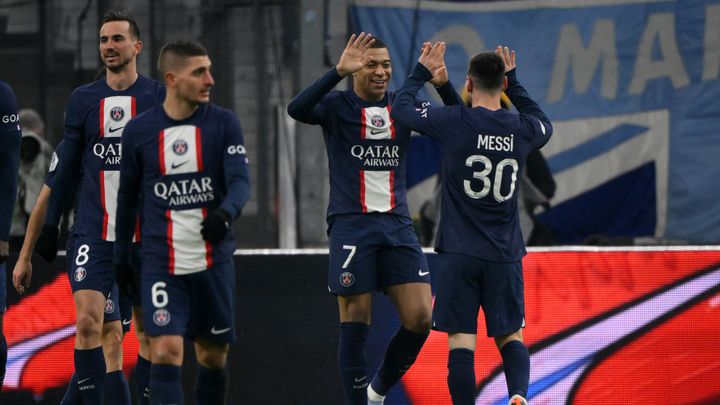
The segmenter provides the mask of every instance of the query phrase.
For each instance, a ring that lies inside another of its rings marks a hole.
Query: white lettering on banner
[[[704,42],[704,55],[702,80],[706,81],[718,79],[720,72],[720,4],[708,6],[706,9],[705,33]]]
[[[675,17],[672,13],[652,14],[646,26],[638,49],[633,78],[629,87],[629,94],[639,94],[643,92],[648,81],[664,77],[668,77],[676,89],[690,84],[689,78],[678,49],[675,33]],[[656,37],[662,57],[659,61],[652,60],[652,52]]]
[[[549,88],[548,97],[548,102],[556,102],[562,99],[568,70],[572,67],[574,89],[576,94],[582,94],[586,92],[595,74],[598,65],[602,62],[601,96],[611,100],[617,97],[618,77],[618,63],[615,42],[615,26],[613,21],[601,19],[597,21],[593,28],[592,36],[589,46],[585,49],[577,25],[571,24],[563,26],[559,40]]]

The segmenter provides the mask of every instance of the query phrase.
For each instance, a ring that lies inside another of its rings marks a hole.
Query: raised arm
[[[433,72],[438,73],[445,69],[443,58],[445,43],[439,42],[430,47],[423,45],[423,50],[417,64],[396,95],[392,105],[391,115],[393,119],[421,133],[432,136],[442,136],[442,122],[447,116],[449,112],[447,107],[441,108],[431,108],[429,102],[423,103],[420,107],[416,106],[418,92],[426,82],[434,78]]]
[[[321,78],[298,94],[289,104],[287,108],[288,114],[296,120],[309,124],[321,124],[326,118],[325,108],[319,104],[325,95],[329,92],[345,77],[359,70],[369,61],[365,52],[375,42],[370,34],[361,33],[357,37],[353,34],[350,38],[343,52],[337,65],[324,74]]]
[[[508,97],[518,111],[522,114],[531,116],[537,119],[538,124],[531,121],[527,124],[539,129],[540,136],[532,142],[538,147],[544,145],[552,134],[553,130],[551,122],[539,106],[529,95],[519,82],[517,78],[516,59],[515,51],[510,51],[508,47],[497,46],[496,53],[502,57],[505,64],[506,76],[508,80],[508,85],[506,91]]]
[[[435,88],[445,105],[464,105],[464,102],[462,98],[451,84],[444,60],[444,50],[440,57],[440,62],[431,72],[433,76],[429,81]],[[424,42],[421,51],[421,56],[432,50],[432,44],[429,42]]]

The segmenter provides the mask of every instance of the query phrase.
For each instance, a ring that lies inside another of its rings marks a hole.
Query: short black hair
[[[482,52],[476,55],[470,60],[467,74],[474,84],[485,90],[490,92],[502,90],[504,85],[505,69],[505,65],[503,59],[497,53],[490,51]]]
[[[171,67],[175,68],[179,60],[183,60],[195,56],[207,56],[208,52],[204,46],[197,42],[180,40],[165,44],[161,50],[158,58],[157,67],[161,75],[164,75]]]
[[[127,21],[129,24],[129,30],[131,35],[137,40],[141,40],[140,30],[138,25],[133,17],[132,17],[124,11],[109,11],[103,15],[102,24],[103,25],[106,23],[114,21]]]
[[[387,48],[387,46],[382,40],[377,37],[373,36],[374,42],[371,46],[371,48]]]

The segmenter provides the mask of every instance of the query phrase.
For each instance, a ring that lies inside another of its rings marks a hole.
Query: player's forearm
[[[64,140],[65,144],[62,153],[59,159],[62,163],[58,165],[54,185],[50,197],[44,223],[49,226],[58,226],[62,215],[65,209],[74,196],[73,192],[76,188],[74,183],[79,176],[80,168],[80,164],[82,157],[82,144],[79,138],[66,136]]]
[[[464,101],[454,88],[449,80],[444,84],[444,85],[436,88],[436,89],[442,100],[445,105],[464,105]]]
[[[43,186],[30,215],[27,226],[23,244],[19,256],[18,260],[22,260],[29,261],[33,253],[35,243],[39,237],[40,233],[48,207],[49,199],[52,190],[46,185]]]
[[[287,110],[289,115],[293,118],[299,121],[309,123],[313,123],[315,118],[312,113],[312,110],[322,99],[326,95],[342,80],[335,67],[333,67],[314,83],[303,90],[288,104]]]
[[[6,133],[3,137],[3,143],[0,147],[0,216],[0,240],[8,240],[12,217],[13,208],[15,203],[17,193],[18,171],[20,152],[20,136],[12,136]]]
[[[226,162],[224,166],[226,181],[226,187],[227,193],[219,208],[227,212],[233,220],[242,214],[241,213],[244,206],[250,198],[250,183],[246,165],[242,164],[238,159],[230,162]]]
[[[432,73],[420,63],[417,63],[410,76],[405,81],[400,89],[397,93],[392,105],[391,115],[393,119],[397,120],[398,122],[415,130],[419,130],[421,126],[420,117],[416,111],[415,100],[419,91],[426,82],[432,78]]]
[[[537,103],[532,99],[524,88],[517,79],[517,69],[514,69],[509,72],[506,75],[508,79],[508,88],[506,89],[506,93],[515,107],[520,113],[537,117],[547,128],[551,125],[548,118]]]

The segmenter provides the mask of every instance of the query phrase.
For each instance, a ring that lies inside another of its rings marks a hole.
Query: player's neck
[[[136,69],[127,68],[119,72],[113,72],[106,68],[106,82],[108,86],[112,89],[116,91],[121,91],[127,89],[135,83],[139,76]]]
[[[486,93],[478,92],[472,92],[472,107],[482,107],[487,109],[493,111],[501,109],[501,100],[499,94],[495,95],[491,95]]]
[[[190,103],[187,100],[168,94],[167,95],[163,103],[163,108],[168,117],[177,121],[185,119],[189,117],[197,110],[199,106],[198,104]]]
[[[357,86],[353,86],[353,91],[358,97],[364,101],[371,102],[375,102],[382,101],[385,96],[385,94],[371,94],[362,90],[362,89]]]

